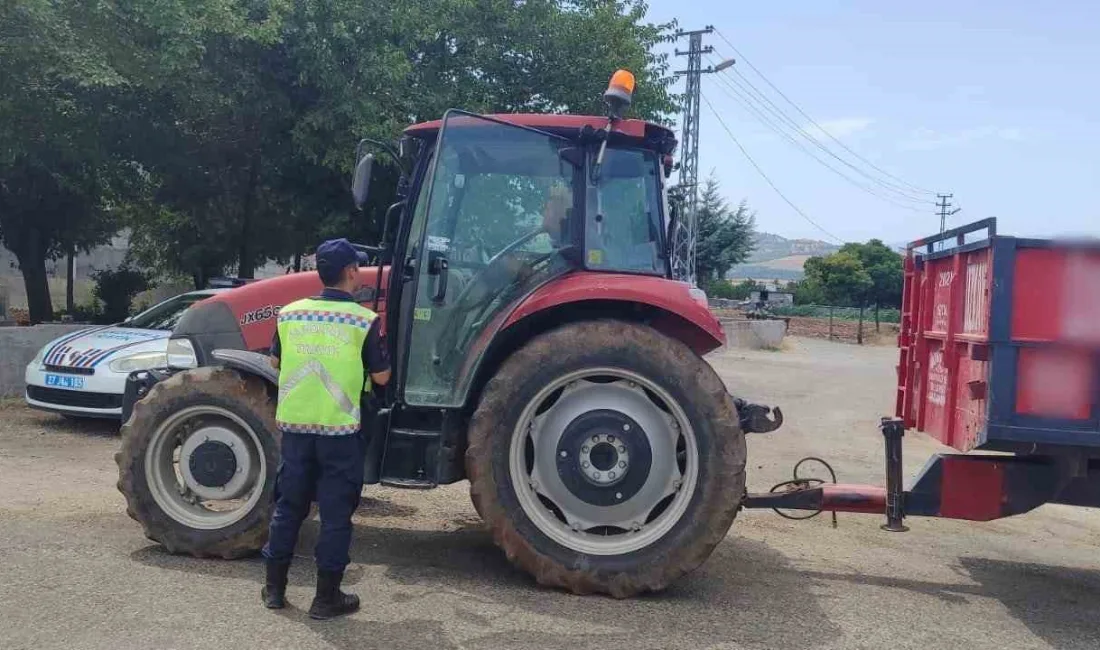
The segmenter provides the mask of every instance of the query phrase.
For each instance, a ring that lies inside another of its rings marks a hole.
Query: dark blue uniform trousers
[[[282,433],[281,458],[275,486],[275,510],[270,522],[269,539],[263,550],[263,556],[273,562],[291,562],[301,523],[308,514],[312,499],[318,502],[321,524],[315,551],[316,564],[320,571],[343,571],[349,562],[349,550],[352,532],[351,516],[359,505],[364,477],[365,446],[362,434],[335,436],[308,434]]]

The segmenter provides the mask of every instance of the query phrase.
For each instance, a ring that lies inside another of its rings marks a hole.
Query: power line
[[[750,98],[744,96],[726,79],[718,77],[721,81],[720,89],[724,90],[729,97],[755,116],[758,120],[792,145],[816,161],[854,186],[874,197],[900,208],[924,213],[924,209],[900,203],[898,198],[883,194],[875,189],[849,176],[820,157],[762,112],[760,108],[752,103]],[[905,196],[909,200],[916,200]]]
[[[867,172],[841,157],[826,146],[777,106],[748,79],[737,70],[733,70],[735,76],[718,77],[732,89],[735,85],[744,94],[746,99],[754,102],[783,122],[803,138],[826,154],[886,191],[893,193],[897,199],[918,203],[932,204],[932,200],[916,195],[896,184],[885,181]],[[828,166],[825,162],[818,159],[819,162]],[[749,88],[742,86],[741,81]],[[886,199],[881,195],[874,195]],[[857,184],[861,188],[865,187]]]
[[[789,199],[783,193],[767,175],[750,155],[723,120],[705,94],[700,97],[733,142],[753,167],[783,201],[789,205],[793,210],[809,223],[827,236],[841,244],[845,243],[842,239],[834,235],[811,218],[800,208]]]
[[[890,173],[858,154],[833,135],[824,129],[799,106],[784,93],[744,56],[736,46],[719,30],[715,30],[716,34],[731,48],[738,57],[742,61],[761,77],[765,82],[800,114],[818,129],[851,155],[887,177],[914,191],[924,194],[935,195],[935,192],[907,182],[900,178]]]

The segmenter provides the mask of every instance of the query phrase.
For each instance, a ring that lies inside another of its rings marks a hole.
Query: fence
[[[790,328],[791,334],[825,337],[829,339],[854,340],[859,344],[863,344],[865,334],[872,331],[876,334],[882,333],[884,324],[895,325],[900,323],[900,310],[892,308],[880,308],[872,306],[861,309],[857,307],[845,307],[826,305],[769,306],[770,311],[776,315],[796,319],[816,319],[792,323]]]

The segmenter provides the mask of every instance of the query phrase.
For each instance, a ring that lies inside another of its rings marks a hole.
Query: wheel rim
[[[539,530],[556,542],[575,551],[595,555],[622,555],[650,546],[670,531],[686,512],[698,479],[698,448],[693,430],[684,412],[664,389],[637,373],[615,368],[596,368],[569,373],[542,389],[526,406],[512,434],[509,453],[509,475],[523,511]]]
[[[191,528],[209,530],[224,528],[244,518],[260,501],[267,472],[266,457],[259,436],[252,427],[237,415],[226,409],[211,405],[187,407],[171,415],[157,428],[146,452],[145,469],[146,481],[155,502],[171,519]]]

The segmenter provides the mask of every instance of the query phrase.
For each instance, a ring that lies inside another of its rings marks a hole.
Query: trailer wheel
[[[745,441],[731,400],[714,370],[686,346],[642,324],[605,320],[567,325],[536,338],[509,358],[486,387],[470,425],[466,463],[473,503],[511,562],[533,575],[540,584],[564,588],[580,594],[597,592],[619,597],[660,590],[701,564],[728,532],[738,510],[745,485]]]
[[[162,544],[169,552],[204,557],[238,558],[258,551],[266,540],[268,521],[271,513],[278,455],[279,435],[274,419],[274,402],[269,396],[264,381],[227,368],[205,367],[177,374],[155,386],[145,398],[135,404],[131,417],[121,428],[122,445],[115,458],[119,468],[118,488],[126,498],[128,515],[143,525],[145,536]]]

